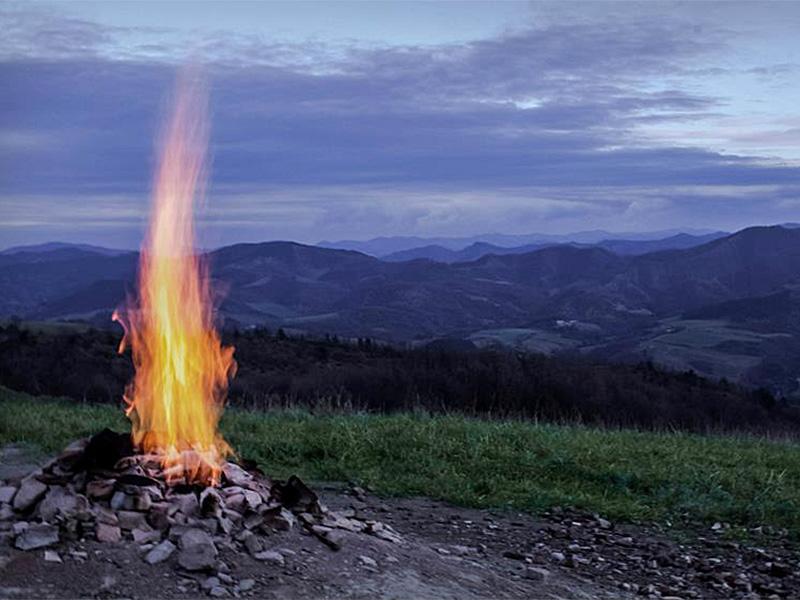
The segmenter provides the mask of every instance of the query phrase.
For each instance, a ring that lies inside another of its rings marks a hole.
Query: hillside
[[[755,227],[697,246],[636,255],[615,253],[600,245],[589,246],[559,245],[514,254],[488,254],[471,261],[448,263],[419,260],[388,262],[357,252],[282,242],[232,245],[207,254],[212,274],[220,290],[221,314],[228,328],[265,325],[303,331],[400,341],[461,337],[511,328],[529,330],[531,339],[554,336],[556,347],[610,355],[622,359],[648,357],[646,341],[670,327],[670,320],[728,302],[746,302],[800,286],[800,228]],[[137,255],[106,256],[75,248],[63,248],[41,253],[22,252],[0,257],[0,315],[39,319],[82,319],[103,327],[126,291],[133,289]],[[797,338],[799,332],[797,318],[773,319],[771,331],[762,317],[736,321],[737,328]],[[716,376],[722,376],[714,366],[734,355],[720,347],[701,360],[680,355],[672,365]],[[747,381],[759,361],[741,360],[732,378]],[[771,348],[774,338],[764,338],[764,355],[782,361]],[[731,317],[719,313],[718,319],[723,330]],[[503,344],[503,335],[493,338]]]

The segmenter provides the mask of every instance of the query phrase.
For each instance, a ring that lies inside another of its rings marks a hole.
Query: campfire
[[[264,537],[295,529],[317,537],[332,549],[339,549],[346,531],[370,534],[388,541],[400,541],[394,530],[378,522],[358,519],[354,513],[334,513],[323,506],[315,493],[296,477],[274,482],[247,460],[234,460],[235,453],[217,429],[230,379],[235,373],[234,348],[224,346],[215,327],[214,300],[208,269],[197,254],[193,220],[194,204],[202,192],[207,131],[202,90],[189,75],[178,83],[172,118],[165,129],[160,165],[156,174],[149,228],[140,256],[138,292],[112,317],[125,328],[120,353],[130,347],[136,374],[125,394],[126,413],[131,421],[131,433],[118,433],[107,430],[69,445],[58,457],[20,481],[0,486],[0,504],[3,520],[13,520],[13,543],[19,550],[32,550],[74,540],[138,543],[144,561],[153,564],[171,559],[185,571],[215,571],[219,546],[246,552],[260,560],[272,560],[275,553],[264,549]]]

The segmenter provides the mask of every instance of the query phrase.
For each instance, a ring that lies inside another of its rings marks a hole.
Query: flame
[[[125,331],[120,352],[130,343],[136,376],[126,389],[127,414],[131,420],[133,442],[140,451],[159,455],[168,483],[193,483],[218,484],[222,461],[232,450],[217,431],[230,377],[235,373],[234,347],[224,347],[214,326],[214,309],[207,266],[196,253],[193,208],[204,182],[204,157],[207,140],[205,92],[192,76],[184,73],[177,85],[172,116],[165,129],[159,167],[155,178],[148,231],[140,255],[137,299],[129,298],[125,312],[115,311],[113,319],[121,323]]]

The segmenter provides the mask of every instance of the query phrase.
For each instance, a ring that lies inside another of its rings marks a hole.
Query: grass
[[[725,522],[741,527],[763,525],[787,528],[794,535],[800,534],[800,444],[752,438],[603,430],[522,422],[474,420],[456,416],[396,415],[315,415],[298,411],[259,413],[228,410],[221,425],[225,436],[242,455],[257,460],[265,471],[279,478],[295,473],[309,480],[355,480],[387,495],[424,495],[468,506],[518,509],[535,512],[557,505],[596,511],[610,518],[632,521]],[[74,439],[91,434],[106,426],[124,431],[128,425],[120,410],[109,406],[78,405],[72,401],[30,396],[0,388],[0,443],[25,442],[54,453]]]

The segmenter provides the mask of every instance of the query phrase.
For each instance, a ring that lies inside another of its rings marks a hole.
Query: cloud
[[[800,169],[757,157],[725,155],[702,148],[652,143],[637,129],[642,122],[682,124],[720,112],[724,100],[676,84],[684,72],[719,55],[730,41],[731,32],[707,30],[700,36],[682,21],[666,20],[561,23],[515,31],[490,39],[448,45],[379,47],[354,44],[267,44],[255,37],[215,34],[195,42],[193,50],[206,58],[212,98],[212,196],[220,207],[206,216],[230,235],[313,238],[398,232],[467,233],[491,227],[500,230],[584,227],[621,218],[645,227],[648,216],[658,227],[712,219],[721,205],[690,189],[716,189],[728,206],[756,206],[767,215],[772,195],[797,197]],[[139,228],[155,155],[153,142],[177,61],[189,51],[187,43],[160,30],[105,29],[88,22],[18,14],[0,50],[0,78],[11,92],[0,96],[0,203],[16,214],[15,223],[58,221],[95,227],[116,215],[115,227]],[[736,216],[723,209],[728,223]],[[721,191],[737,185],[737,194]],[[771,194],[757,196],[765,185]],[[13,202],[25,197],[24,208]]]

